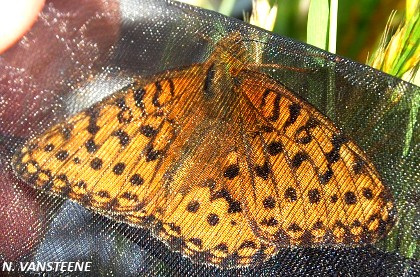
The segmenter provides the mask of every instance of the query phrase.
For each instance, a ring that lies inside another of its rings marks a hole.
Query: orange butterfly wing
[[[227,39],[217,46],[213,54],[205,63],[162,73],[146,80],[139,80],[29,142],[13,158],[14,168],[19,176],[36,187],[68,198],[109,217],[137,226],[147,227],[172,248],[197,261],[224,267],[253,265],[264,260],[282,247],[295,245],[340,244],[355,244],[374,241],[384,235],[393,224],[392,198],[381,182],[376,171],[360,149],[350,140],[343,136],[333,124],[307,103],[299,99],[267,75],[250,70],[247,66],[245,52],[241,50],[242,42]],[[233,42],[238,52],[228,48]]]

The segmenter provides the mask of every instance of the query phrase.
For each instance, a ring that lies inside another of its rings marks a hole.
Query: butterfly
[[[308,247],[358,245],[375,242],[386,235],[396,220],[395,206],[390,190],[385,186],[373,164],[359,147],[326,117],[310,104],[296,95],[274,77],[260,70],[247,46],[248,40],[234,33],[218,42],[205,62],[169,70],[148,78],[138,78],[127,86],[27,142],[11,159],[16,173],[24,181],[39,189],[74,201],[85,207],[112,219],[149,230],[172,249],[197,262],[224,268],[253,266],[266,260],[282,248],[302,246]]]

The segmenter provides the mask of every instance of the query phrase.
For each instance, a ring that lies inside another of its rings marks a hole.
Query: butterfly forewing
[[[309,104],[294,95],[285,87],[266,74],[247,68],[250,57],[244,58],[242,43],[234,36],[219,43],[206,62],[166,72],[147,79],[140,79],[86,110],[31,140],[14,156],[13,163],[18,176],[36,187],[73,200],[88,208],[119,221],[151,229],[153,233],[171,247],[196,261],[226,267],[254,265],[272,255],[280,248],[294,245],[357,244],[376,241],[392,227],[394,206],[389,191],[385,188],[372,164],[358,147],[326,118]],[[235,44],[240,51],[232,53],[228,44]]]

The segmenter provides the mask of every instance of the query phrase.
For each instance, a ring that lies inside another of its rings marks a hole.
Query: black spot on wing
[[[192,238],[188,240],[190,241],[188,242],[190,242],[196,246],[200,248],[204,247],[202,245],[202,240],[199,238]]]
[[[347,191],[344,195],[344,200],[346,204],[351,205],[356,204],[357,202],[357,197],[355,193],[351,191]]]
[[[159,158],[162,153],[162,151],[160,150],[156,150],[151,147],[152,146],[147,146],[145,150],[146,154],[146,162],[154,161],[155,160]]]
[[[65,150],[60,150],[60,151],[56,153],[55,157],[59,160],[61,161],[65,161],[69,155],[69,152]]]
[[[321,199],[321,195],[318,189],[311,189],[313,190],[309,190],[308,193],[309,202],[313,204],[318,203],[319,203]]]
[[[127,108],[125,101],[125,98],[123,97],[118,97],[120,98],[115,99],[115,104],[118,108],[123,109]]]
[[[191,213],[196,213],[200,207],[200,203],[199,202],[194,200],[195,201],[190,201],[187,206],[186,210]]]
[[[367,199],[369,200],[373,199],[373,193],[371,189],[369,188],[363,188],[362,191],[363,196]]]
[[[271,170],[267,161],[266,160],[262,166],[258,165],[255,166],[255,172],[257,176],[265,180],[267,180],[271,171]]]
[[[79,157],[75,157],[74,156],[73,161],[75,164],[80,164],[81,161]]]
[[[116,164],[113,168],[113,173],[116,175],[121,175],[123,172],[126,166],[125,163],[120,162]]]
[[[132,185],[139,186],[143,184],[144,183],[144,179],[138,174],[133,174],[130,178],[130,180],[129,180]]]
[[[360,157],[356,157],[356,159],[352,167],[353,172],[357,175],[361,174],[363,171],[364,166],[365,168],[365,163]]]
[[[98,147],[95,143],[93,138],[90,138],[86,141],[85,146],[88,153],[93,153],[97,151]]]
[[[263,205],[265,209],[271,209],[275,208],[276,202],[276,200],[271,196],[269,196],[263,200]]]
[[[121,194],[121,198],[122,198],[133,201],[138,201],[138,196],[128,191],[125,192]]]
[[[152,126],[148,125],[144,125],[140,127],[140,133],[141,133],[145,136],[149,138],[150,138],[156,135],[158,131],[159,130],[154,129]]]
[[[95,170],[100,170],[102,168],[103,162],[101,159],[96,157],[96,158],[93,159],[90,164],[91,168]]]
[[[223,176],[229,179],[234,179],[235,177],[239,175],[239,166],[236,164],[232,164],[234,165],[229,165],[225,170]]]
[[[297,194],[296,189],[292,187],[288,187],[285,191],[284,193],[284,197],[290,201],[293,202],[297,200]]]
[[[335,194],[331,196],[330,201],[332,203],[336,203],[338,200],[338,196]]]
[[[217,214],[211,213],[207,216],[207,221],[210,226],[216,226],[219,222],[219,216]]]
[[[53,151],[55,147],[54,146],[53,144],[49,144],[44,147],[44,151],[49,152]]]
[[[277,141],[273,141],[268,144],[267,149],[269,155],[274,156],[282,152],[283,150],[283,146],[281,142]]]

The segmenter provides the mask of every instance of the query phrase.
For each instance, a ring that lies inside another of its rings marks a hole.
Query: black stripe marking
[[[96,195],[102,198],[110,198],[110,195],[108,191],[102,190],[100,191],[99,191],[95,194],[98,194]]]
[[[279,119],[280,109],[280,101],[281,97],[280,94],[279,94],[274,91],[267,89],[266,89],[263,94],[263,96],[261,106],[262,109],[266,108],[267,103],[266,100],[270,93],[274,93],[275,95],[274,103],[273,104],[271,113],[271,117],[268,118],[268,120],[272,121],[276,121]]]
[[[146,92],[147,91],[143,88],[141,88],[134,90],[133,95],[133,96],[135,103],[135,105],[139,108],[144,109],[144,107],[143,98]]]
[[[177,233],[179,236],[181,233],[181,227],[176,225],[173,223],[168,223],[169,228],[173,231]]]
[[[278,221],[273,217],[270,217],[269,219],[266,218],[261,221],[260,224],[268,227],[273,227],[278,225]]]
[[[302,228],[300,226],[295,223],[294,223],[290,225],[287,230],[294,232],[302,231]]]
[[[146,162],[153,161],[159,158],[162,153],[162,151],[160,150],[155,150],[150,146],[146,146]]]
[[[212,64],[206,73],[206,78],[205,78],[203,90],[204,90],[204,94],[209,97],[213,97],[214,93],[212,90],[212,84],[214,80],[215,74],[216,73],[215,66],[216,65]]]
[[[175,87],[173,82],[172,79],[168,79],[166,80],[169,84],[169,87],[171,96],[174,96],[175,92]]]
[[[160,82],[161,81],[158,81],[154,83],[155,87],[155,92],[152,99],[152,102],[155,107],[160,107],[162,106],[160,102],[159,101],[159,97],[162,92],[162,86]]]
[[[228,251],[228,247],[225,243],[221,243],[219,244],[214,248],[217,250],[227,253]]]
[[[289,117],[285,123],[285,128],[291,125],[296,122],[297,119],[300,114],[302,108],[299,104],[295,103],[289,105]]]
[[[85,114],[89,117],[89,121],[88,125],[87,130],[90,134],[94,135],[99,131],[100,127],[98,126],[97,125],[97,119],[98,119],[100,114],[100,110],[94,106],[86,110]]]
[[[256,249],[258,248],[255,242],[251,241],[244,241],[239,247],[239,249],[247,248],[251,248]]]
[[[347,143],[349,140],[347,137],[341,134],[335,135],[334,135],[331,142],[333,146],[333,148],[330,152],[326,153],[326,157],[327,161],[331,164],[337,162],[340,158],[340,150],[343,144]]]
[[[303,162],[309,158],[308,154],[304,152],[299,152],[292,158],[291,165],[292,167],[297,169],[298,168],[300,167]]]
[[[331,179],[333,175],[333,171],[328,165],[328,167],[327,171],[323,174],[319,176],[319,180],[321,184],[327,184]]]

